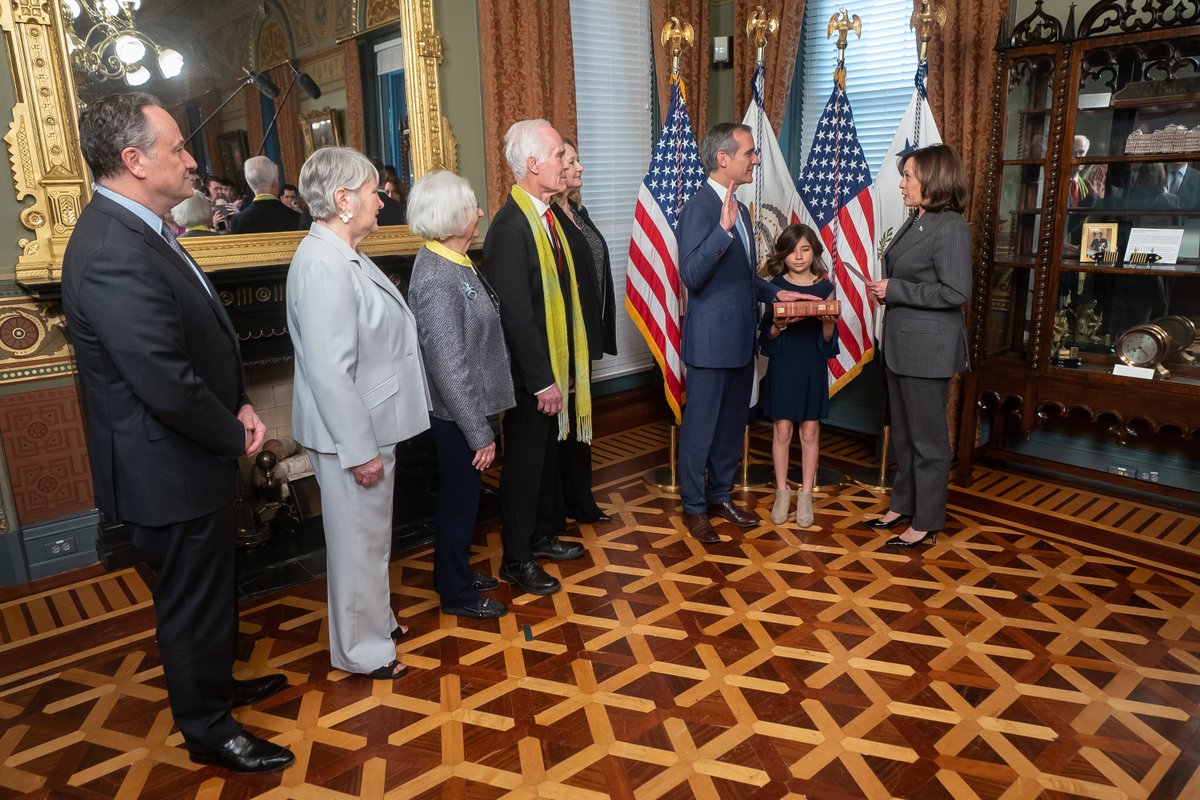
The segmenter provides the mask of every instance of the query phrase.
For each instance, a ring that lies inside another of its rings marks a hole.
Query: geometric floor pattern
[[[855,486],[818,498],[813,528],[769,523],[769,493],[748,493],[764,523],[749,532],[721,525],[722,542],[706,548],[686,535],[676,497],[645,486],[640,473],[661,458],[665,431],[642,428],[597,442],[597,497],[615,519],[578,530],[588,554],[578,561],[546,566],[565,586],[550,598],[495,592],[511,609],[502,620],[485,622],[441,616],[431,584],[432,550],[403,553],[392,562],[393,606],[414,631],[398,648],[411,673],[393,684],[349,675],[329,665],[323,580],[301,585],[243,606],[239,676],[283,671],[290,688],[255,707],[234,712],[252,731],[292,748],[298,759],[285,773],[243,778],[191,764],[171,723],[148,607],[135,603],[0,647],[0,798],[313,798],[533,798],[650,800],[696,798],[922,798],[1200,798],[1200,579],[1187,561],[1123,556],[1106,540],[1093,541],[1047,513],[976,490],[952,489],[948,525],[935,546],[894,553],[859,522],[886,508],[886,497]],[[495,524],[480,530],[473,557],[477,571],[495,574],[501,553]]]

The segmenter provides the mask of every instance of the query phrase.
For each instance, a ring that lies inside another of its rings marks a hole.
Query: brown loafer
[[[683,516],[684,523],[688,528],[691,535],[700,542],[707,544],[716,543],[720,541],[718,534],[705,514],[697,514],[685,512]]]
[[[760,520],[736,507],[730,500],[720,504],[710,504],[708,508],[708,514],[722,518],[742,528],[754,528],[760,524]]]

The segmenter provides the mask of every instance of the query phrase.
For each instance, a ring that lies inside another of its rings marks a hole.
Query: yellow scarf
[[[563,396],[563,405],[558,417],[558,440],[564,440],[569,436],[570,425],[568,413],[570,377],[574,377],[576,438],[580,443],[591,443],[592,433],[590,382],[590,364],[586,331],[583,324],[573,259],[564,233],[553,213],[550,219],[562,248],[566,263],[572,310],[572,339],[567,336],[567,316],[551,241],[531,197],[515,184],[510,194],[524,214],[531,228],[537,249],[543,293],[548,344],[554,383]],[[570,362],[568,342],[573,340],[574,376],[568,375]]]

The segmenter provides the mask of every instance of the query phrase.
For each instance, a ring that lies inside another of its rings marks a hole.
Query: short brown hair
[[[154,95],[138,93],[111,94],[91,104],[81,116],[79,123],[80,141],[84,157],[96,180],[119,174],[125,168],[121,154],[126,147],[133,147],[147,153],[154,147],[156,134],[144,111],[147,106],[164,107]]]
[[[965,210],[967,197],[966,173],[960,157],[954,149],[944,144],[937,144],[914,150],[901,158],[899,168],[902,174],[907,162],[912,161],[914,174],[920,183],[925,201],[924,208],[928,211],[939,212],[948,210],[961,213]]]

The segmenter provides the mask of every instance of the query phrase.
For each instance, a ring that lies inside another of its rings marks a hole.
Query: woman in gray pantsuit
[[[415,259],[409,293],[427,368],[432,399],[431,424],[438,449],[439,487],[435,520],[434,582],[443,613],[478,619],[498,618],[508,612],[502,603],[478,593],[497,588],[497,579],[472,572],[469,565],[470,547],[474,532],[481,488],[480,473],[491,465],[497,448],[489,418],[515,405],[512,377],[496,296],[466,254],[474,239],[482,212],[468,180],[440,169],[417,179],[409,195],[408,221],[413,231],[428,240]]]
[[[965,324],[962,309],[970,297],[972,276],[970,232],[962,214],[967,196],[965,171],[958,155],[948,146],[939,144],[913,151],[902,158],[900,188],[907,206],[916,211],[899,231],[884,254],[883,279],[867,286],[877,301],[885,305],[883,347],[892,423],[892,438],[898,465],[888,513],[865,524],[871,528],[893,529],[906,519],[912,520],[906,530],[886,543],[903,547],[936,542],[936,534],[944,527],[950,455],[949,434],[946,417],[949,379],[957,372],[968,368]]]
[[[318,149],[302,166],[299,189],[315,221],[293,258],[287,280],[287,321],[295,352],[292,435],[308,450],[320,488],[327,549],[330,659],[334,667],[378,679],[397,679],[408,669],[396,659],[394,640],[404,633],[390,606],[389,570],[396,444],[429,428],[429,402],[414,319],[398,289],[357,247],[378,225],[377,171],[365,157],[348,147]]]

